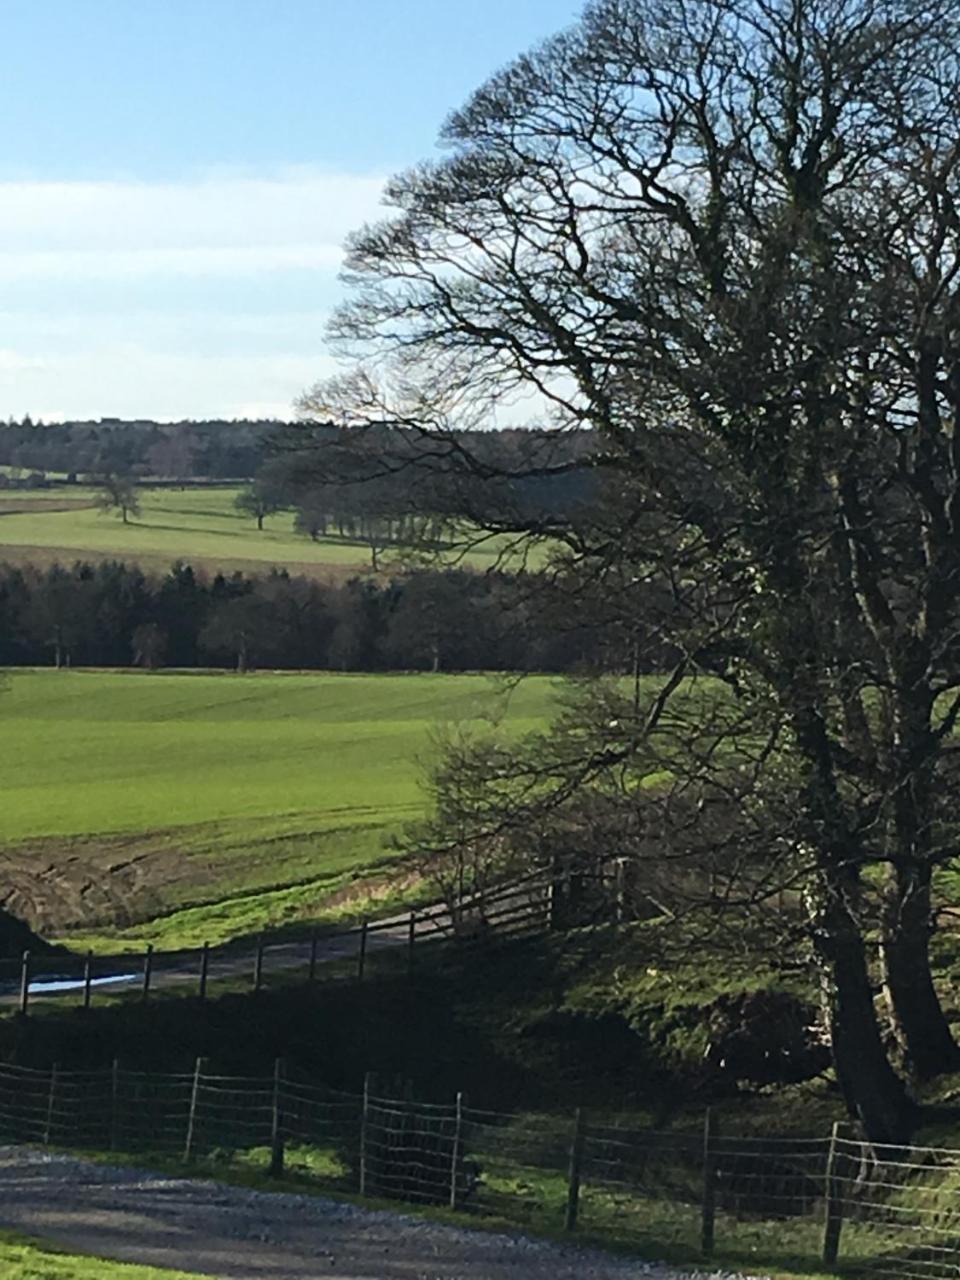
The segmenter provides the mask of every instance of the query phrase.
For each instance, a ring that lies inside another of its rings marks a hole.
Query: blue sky
[[[580,4],[566,0],[354,0],[0,0],[5,57],[0,86],[0,417],[147,416],[161,418],[287,414],[294,395],[333,367],[322,340],[326,317],[337,299],[340,246],[348,230],[376,214],[384,177],[432,153],[442,118],[496,67],[576,17]]]

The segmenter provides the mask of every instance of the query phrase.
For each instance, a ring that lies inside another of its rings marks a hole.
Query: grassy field
[[[95,508],[93,491],[79,487],[46,490],[0,492],[0,558],[15,563],[71,563],[77,559],[123,558],[163,572],[178,558],[205,569],[263,571],[274,565],[316,577],[341,577],[371,567],[370,547],[361,542],[333,537],[316,541],[295,532],[293,513],[283,512],[267,518],[260,532],[254,519],[235,510],[236,489],[214,487],[143,489],[140,496],[141,514],[126,525],[115,515]],[[465,560],[477,568],[489,567],[506,548],[502,539],[471,551]],[[383,555],[383,569],[397,565],[397,553]]]
[[[6,1280],[201,1280],[192,1273],[120,1263],[98,1258],[67,1253],[42,1244],[23,1240],[12,1234],[0,1231],[0,1275]]]
[[[387,838],[423,807],[419,782],[432,728],[441,722],[466,722],[504,715],[512,731],[523,732],[542,725],[552,694],[552,681],[533,677],[513,689],[484,676],[281,674],[139,674],[37,671],[9,674],[0,702],[4,725],[0,753],[5,789],[0,815],[0,863],[11,909],[47,931],[84,930],[74,941],[106,948],[149,941],[161,946],[196,945],[315,915],[320,904],[337,905],[359,873],[391,860]]]

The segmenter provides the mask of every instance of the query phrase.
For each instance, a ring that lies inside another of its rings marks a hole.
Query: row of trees
[[[280,510],[293,510],[296,529],[314,539],[337,536],[367,543],[373,568],[379,568],[381,552],[390,547],[413,547],[427,551],[456,545],[461,534],[494,522],[504,530],[536,523],[545,539],[553,528],[582,517],[602,499],[591,463],[593,442],[586,431],[573,438],[519,430],[456,433],[456,453],[472,465],[451,468],[451,450],[436,454],[420,435],[401,424],[373,424],[363,429],[328,422],[286,427],[271,435],[267,457],[254,480],[238,496],[237,507],[263,525],[264,518]]]
[[[421,570],[380,583],[360,578],[335,586],[276,571],[262,577],[197,575],[188,565],[177,565],[164,577],[149,576],[135,566],[108,562],[37,570],[0,565],[0,665],[176,666],[225,665],[243,670],[256,665],[295,669],[572,671],[600,667],[610,670],[657,668],[666,657],[643,627],[617,634],[601,624],[598,609],[587,600],[573,612],[545,580],[498,574]]]
[[[659,693],[604,715],[602,699],[575,710],[532,757],[463,756],[463,791],[477,798],[469,841],[525,836],[531,852],[583,840],[587,813],[628,816],[641,875],[689,860],[702,914],[718,934],[745,929],[739,905],[759,935],[773,916],[766,887],[792,891],[803,932],[773,945],[802,950],[819,987],[839,1086],[871,1139],[902,1144],[915,1118],[904,1074],[925,1078],[955,1067],[959,1056],[931,966],[937,870],[960,856],[954,732],[960,712],[960,17],[952,0],[593,0],[579,24],[498,73],[447,123],[444,157],[398,176],[387,188],[393,215],[352,237],[346,270],[352,296],[334,320],[333,337],[365,367],[308,392],[301,407],[320,421],[400,422],[452,476],[483,473],[485,458],[451,423],[500,413],[521,394],[543,405],[549,432],[589,432],[610,488],[590,522],[555,522],[560,578],[603,585],[610,608],[629,618],[637,583],[670,605],[655,620],[679,658]],[[516,512],[516,527],[537,534],[543,517]],[[690,714],[690,680],[709,693]],[[465,838],[453,805],[449,844]]]

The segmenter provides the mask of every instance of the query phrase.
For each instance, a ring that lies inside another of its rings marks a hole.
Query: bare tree
[[[578,25],[496,75],[446,126],[449,157],[399,176],[387,188],[396,216],[353,237],[347,265],[354,296],[334,321],[337,339],[369,365],[364,375],[313,390],[309,403],[335,417],[399,422],[433,444],[432,455],[456,472],[479,468],[451,424],[476,419],[520,393],[536,393],[557,431],[589,430],[600,445],[588,464],[606,478],[608,500],[593,523],[566,531],[568,567],[597,581],[655,583],[672,605],[660,621],[681,656],[675,679],[633,725],[630,748],[660,724],[689,674],[712,671],[749,715],[757,741],[777,743],[755,768],[784,778],[793,820],[766,832],[771,847],[787,839],[802,876],[808,941],[819,965],[839,1080],[872,1137],[900,1141],[912,1110],[888,1056],[875,1010],[865,914],[870,866],[885,868],[884,981],[894,1024],[912,1070],[926,1076],[954,1064],[957,1052],[935,992],[929,958],[934,870],[958,852],[956,823],[937,793],[949,780],[960,691],[957,641],[960,523],[960,84],[956,6],[941,0],[596,0]]]
[[[140,512],[139,494],[135,478],[127,472],[110,471],[99,476],[96,480],[95,502],[100,511],[119,514],[124,524],[129,524],[129,516],[138,516]]]

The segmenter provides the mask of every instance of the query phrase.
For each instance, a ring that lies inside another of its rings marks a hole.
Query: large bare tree
[[[663,695],[638,711],[619,745],[601,745],[599,760],[619,759],[651,739],[686,677],[707,669],[751,723],[739,740],[755,744],[769,807],[778,777],[793,809],[766,832],[770,846],[787,840],[802,875],[808,940],[820,968],[839,1080],[872,1137],[898,1141],[910,1125],[910,1101],[888,1054],[874,1001],[869,901],[883,879],[882,976],[892,1020],[912,1071],[925,1077],[954,1064],[956,1051],[931,978],[932,876],[957,850],[958,828],[942,794],[951,784],[954,726],[960,707],[960,208],[960,79],[957,5],[944,0],[597,0],[578,24],[493,77],[446,125],[447,156],[397,177],[387,189],[394,216],[353,236],[347,266],[352,295],[333,326],[345,350],[365,361],[365,374],[314,390],[305,401],[313,411],[397,421],[433,444],[430,459],[471,475],[487,474],[451,425],[536,395],[555,431],[588,431],[595,446],[575,462],[597,474],[598,513],[566,531],[569,571],[607,584],[627,617],[639,586],[656,587],[660,624],[681,659]],[[528,466],[550,470],[549,451]]]

